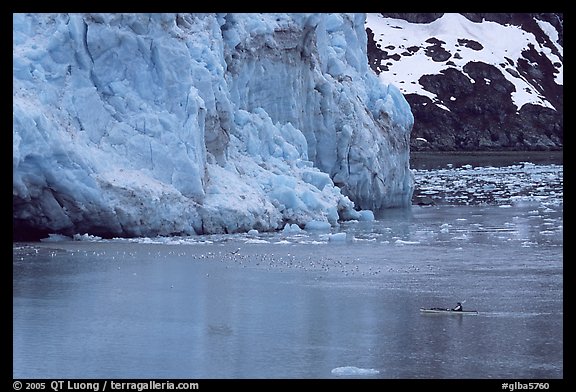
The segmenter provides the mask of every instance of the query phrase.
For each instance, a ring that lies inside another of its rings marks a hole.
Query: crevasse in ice
[[[413,122],[412,112],[399,90],[378,80],[367,65],[364,14],[13,14],[13,219],[15,232],[78,233],[112,236],[139,236],[214,233],[281,229],[288,223],[304,227],[309,222],[325,222],[335,226],[339,221],[374,216],[360,211],[409,205],[414,181],[409,166],[409,135]]]

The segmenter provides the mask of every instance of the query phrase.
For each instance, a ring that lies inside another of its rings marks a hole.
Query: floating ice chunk
[[[185,239],[181,238],[170,238],[172,239],[168,239],[167,242],[164,243],[167,245],[181,245],[190,243]]]
[[[82,235],[78,234],[74,234],[73,239],[76,241],[97,241],[102,240],[102,237],[97,236],[93,235],[90,235],[86,233]]]
[[[420,242],[418,241],[410,241],[398,239],[395,242],[396,245],[405,245],[420,244]]]
[[[245,243],[250,244],[266,244],[270,243],[269,241],[261,239],[249,239],[245,241]]]
[[[331,242],[335,242],[346,241],[347,237],[347,235],[344,231],[340,233],[331,234],[328,236],[328,240]]]
[[[295,233],[302,232],[302,230],[297,224],[293,224],[287,223],[289,224],[286,224],[283,230],[283,232],[288,233]]]
[[[71,237],[59,234],[49,234],[47,238],[40,239],[41,242],[51,242],[70,241],[71,239]]]
[[[369,210],[360,210],[359,213],[358,220],[361,221],[374,221],[375,219],[373,211]]]
[[[360,368],[353,366],[345,366],[343,367],[339,367],[332,369],[331,373],[338,376],[359,376],[372,375],[376,375],[380,373],[378,370],[374,369]]]
[[[258,230],[254,229],[252,229],[248,231],[247,234],[251,236],[255,236],[259,234]]]
[[[541,233],[539,234],[544,235],[551,235],[555,234],[555,232],[550,230],[544,230],[539,232]]]

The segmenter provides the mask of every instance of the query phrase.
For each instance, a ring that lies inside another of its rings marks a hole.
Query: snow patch
[[[541,54],[548,57],[552,63],[562,64],[561,59],[529,33],[514,25],[502,25],[492,21],[473,22],[458,13],[444,13],[443,16],[430,23],[412,23],[401,19],[389,18],[376,13],[367,15],[366,24],[373,32],[377,41],[382,37],[390,49],[386,49],[390,56],[396,54],[400,55],[411,47],[421,48],[409,56],[403,56],[401,61],[387,61],[388,72],[380,72],[379,77],[386,83],[396,83],[407,80],[418,81],[423,74],[438,74],[447,68],[455,68],[463,72],[463,68],[471,59],[493,65],[501,72],[503,76],[515,86],[515,90],[512,94],[513,101],[519,110],[526,102],[551,108],[554,107],[541,95],[537,89],[521,77],[514,76],[499,64],[508,64],[508,58],[516,64],[518,59],[522,58],[522,52],[532,47]],[[452,55],[448,61],[433,61],[423,49],[430,38],[435,38],[443,42],[442,47]],[[435,94],[425,90],[419,83],[400,83],[399,87],[403,94],[416,94],[428,97],[434,102],[439,101]],[[546,33],[562,55],[563,51],[558,42],[558,32],[550,23],[537,21],[542,30]],[[461,44],[458,39],[471,39],[479,43],[489,43],[479,50]],[[556,83],[563,84],[563,67],[560,66],[555,77]],[[484,82],[490,83],[489,79]]]

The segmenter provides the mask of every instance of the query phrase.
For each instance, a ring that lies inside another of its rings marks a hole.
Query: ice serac
[[[13,218],[15,235],[56,233],[88,233],[107,236],[142,236],[282,229],[288,222],[303,227],[309,222],[325,222],[336,226],[339,220],[367,217],[359,211],[409,205],[414,181],[409,166],[409,136],[414,119],[408,105],[396,87],[382,84],[368,66],[364,14],[13,14]]]

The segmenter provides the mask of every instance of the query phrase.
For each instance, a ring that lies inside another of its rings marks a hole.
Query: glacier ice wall
[[[395,86],[382,84],[367,66],[364,14],[13,14],[13,220],[15,233],[89,233],[107,236],[140,236],[273,230],[290,223],[304,226],[313,220],[337,225],[339,220],[366,217],[357,211],[409,205],[414,180],[409,167],[409,134],[414,121],[409,106]]]

